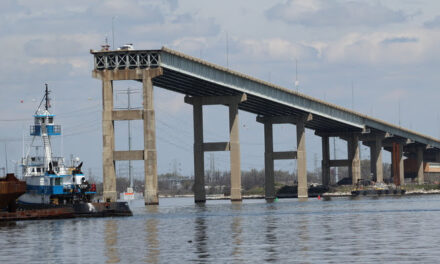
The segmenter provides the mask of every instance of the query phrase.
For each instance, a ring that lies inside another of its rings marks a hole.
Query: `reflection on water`
[[[300,255],[299,253],[300,258],[305,260],[310,258],[309,257],[309,238],[310,240],[309,231],[309,216],[303,215],[301,215],[299,220],[298,221],[298,236],[299,240],[298,242],[300,250]],[[311,263],[308,261],[304,261],[304,263]]]
[[[231,204],[231,208],[234,213],[238,215],[239,216],[234,216],[232,220],[231,227],[233,242],[233,249],[232,254],[234,258],[234,262],[238,263],[242,262],[241,256],[242,254],[241,247],[242,241],[241,237],[242,233],[242,228],[241,223],[242,219],[239,215],[240,214],[242,207],[242,203],[240,202],[232,202]]]
[[[177,263],[362,263],[438,263],[440,252],[437,248],[440,243],[440,196],[410,196],[397,199],[388,198],[351,200],[347,198],[332,198],[329,202],[310,198],[308,202],[300,202],[295,199],[286,199],[267,204],[264,200],[246,200],[241,203],[232,203],[228,201],[209,201],[204,205],[194,205],[192,198],[179,198],[161,199],[161,205],[145,207],[142,201],[131,203],[134,217],[120,218],[74,219],[43,221],[26,221],[0,225],[0,263]]]
[[[146,221],[145,230],[146,236],[147,254],[145,260],[146,263],[159,263],[160,249],[160,243],[158,237],[158,219],[154,218],[148,218]],[[157,213],[158,211],[158,206],[156,205],[152,205],[145,208],[147,209],[147,213],[153,215]]]
[[[266,249],[267,253],[267,255],[265,259],[267,262],[275,262],[278,260],[277,255],[277,238],[276,234],[277,224],[277,217],[275,216],[273,211],[277,209],[276,208],[274,204],[269,204],[267,208],[268,209],[268,213],[266,217],[265,216],[266,229],[265,236],[267,243]]]
[[[111,219],[105,222],[105,240],[106,252],[105,254],[107,258],[105,263],[119,263],[120,261],[118,249],[117,245],[118,221],[116,220]]]
[[[205,203],[199,203],[195,205],[196,208],[196,212],[197,216],[195,217],[194,224],[194,229],[195,251],[195,255],[196,253],[198,259],[201,260],[205,260],[209,258],[210,254],[208,253],[207,244],[208,239],[207,232],[206,220],[204,215],[202,214],[206,211],[206,207]]]

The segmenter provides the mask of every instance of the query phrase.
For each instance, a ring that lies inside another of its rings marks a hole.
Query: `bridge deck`
[[[291,90],[236,72],[231,70],[181,53],[164,47],[160,50],[134,50],[112,51],[91,51],[95,58],[95,71],[133,68],[163,67],[163,74],[153,80],[155,86],[192,96],[224,95],[247,94],[247,101],[240,104],[239,109],[263,116],[298,116],[308,113],[313,113],[313,120],[307,123],[306,127],[320,132],[331,132],[365,131],[369,130],[385,132],[404,139],[409,139],[417,143],[440,149],[440,140],[386,122]]]

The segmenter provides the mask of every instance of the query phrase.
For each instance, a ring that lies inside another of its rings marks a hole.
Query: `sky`
[[[299,92],[435,137],[440,137],[440,112],[438,108],[440,72],[440,2],[433,0],[410,1],[406,0],[359,1],[353,0],[284,0],[280,1],[242,0],[205,1],[201,0],[123,0],[79,0],[75,1],[51,0],[16,1],[4,0],[0,3],[0,137],[0,167],[7,167],[11,173],[25,150],[22,143],[24,137],[27,142],[33,113],[42,97],[45,83],[49,85],[56,122],[62,126],[64,136],[53,140],[55,152],[66,157],[81,157],[85,170],[98,178],[102,178],[101,81],[92,78],[93,58],[89,49],[98,49],[105,41],[116,48],[127,43],[133,43],[135,49],[158,49],[164,46],[290,89],[295,89],[294,82],[299,79]],[[182,175],[193,176],[193,142],[192,107],[183,103],[183,95],[156,87],[154,93],[157,132],[158,172],[163,173],[176,171]],[[263,126],[255,121],[255,115],[240,111],[241,162],[243,170],[264,168]],[[204,128],[205,142],[224,141],[228,139],[228,108],[221,106],[204,106]],[[274,131],[275,150],[296,150],[295,129],[293,125],[277,125]],[[321,162],[320,138],[307,130],[307,168],[313,171]],[[205,168],[225,171],[229,169],[229,152],[205,153]],[[129,88],[140,92],[140,83],[124,81],[115,83],[115,108],[127,108],[127,96],[123,91]],[[117,150],[128,150],[127,122],[115,122]],[[133,149],[142,149],[142,122],[132,121]],[[340,159],[346,157],[346,143],[336,140],[330,156]],[[295,161],[276,161],[276,169],[295,171]],[[143,162],[134,161],[135,177],[142,178]],[[126,175],[127,162],[117,162],[118,174]],[[135,92],[131,97],[132,107],[139,107],[142,101]],[[361,158],[369,158],[369,149],[361,147]],[[384,153],[384,161],[390,161],[389,153]]]

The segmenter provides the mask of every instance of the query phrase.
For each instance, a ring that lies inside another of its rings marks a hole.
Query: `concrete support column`
[[[330,184],[330,156],[329,141],[329,137],[327,136],[323,136],[322,139],[322,184],[327,186],[328,185]]]
[[[266,200],[271,200],[275,199],[275,191],[274,170],[274,162],[272,152],[273,154],[273,125],[269,122],[265,122],[264,125],[265,150],[265,196]]]
[[[231,103],[229,106],[229,113],[230,135],[230,155],[231,177],[231,201],[242,201],[241,190],[241,169],[240,154],[239,131],[238,104],[238,103]]]
[[[143,91],[144,131],[144,161],[145,183],[145,188],[144,195],[145,205],[155,205],[159,203],[157,187],[158,185],[157,172],[157,158],[156,145],[155,122],[155,114],[153,100],[153,84],[152,79],[158,74],[153,70],[147,69],[143,71]]]
[[[296,124],[297,136],[297,164],[298,186],[298,199],[308,199],[307,176],[306,157],[305,134],[305,120],[301,117]]]
[[[376,140],[371,144],[370,148],[371,172],[373,175],[374,180],[377,182],[383,182],[383,171],[382,150],[382,139],[376,136]]]
[[[400,185],[404,185],[405,184],[404,173],[404,163],[403,148],[403,144],[399,144],[398,161],[399,173]]]
[[[116,180],[115,165],[113,155],[115,142],[114,131],[114,121],[112,120],[113,102],[113,81],[111,80],[109,72],[105,71],[103,75],[102,82],[102,96],[103,107],[102,122],[103,144],[103,197],[104,201],[109,201],[114,202],[117,200],[116,185]]]
[[[440,152],[436,152],[435,155],[435,162],[440,162]]]
[[[194,187],[195,203],[201,203],[206,202],[206,198],[204,176],[204,161],[203,138],[203,107],[200,100],[195,100],[193,106],[193,111],[194,133],[194,169]]]
[[[360,170],[359,149],[359,136],[356,134],[352,134],[349,138],[347,142],[348,151],[349,167],[349,175],[352,179],[352,184],[357,184],[357,183],[360,178]]]
[[[417,171],[417,176],[418,184],[424,184],[424,171],[423,154],[423,147],[418,147],[417,150],[417,167],[416,165]]]

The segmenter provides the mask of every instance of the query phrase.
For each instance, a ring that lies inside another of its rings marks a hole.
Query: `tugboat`
[[[118,202],[96,203],[92,201],[96,191],[96,184],[89,184],[81,170],[83,163],[78,159],[72,162],[70,166],[66,165],[63,157],[54,157],[52,154],[51,137],[61,135],[61,126],[54,123],[54,115],[48,110],[51,108],[48,87],[46,83],[45,93],[34,115],[34,124],[30,128],[30,134],[33,138],[27,154],[22,160],[23,174],[27,186],[25,193],[18,198],[18,205],[21,210],[37,209],[59,207],[66,207],[73,208],[75,216],[131,216],[132,214],[126,202]],[[34,145],[39,136],[43,144],[43,156],[38,151],[38,147]],[[33,155],[29,154],[35,146],[37,152]]]

